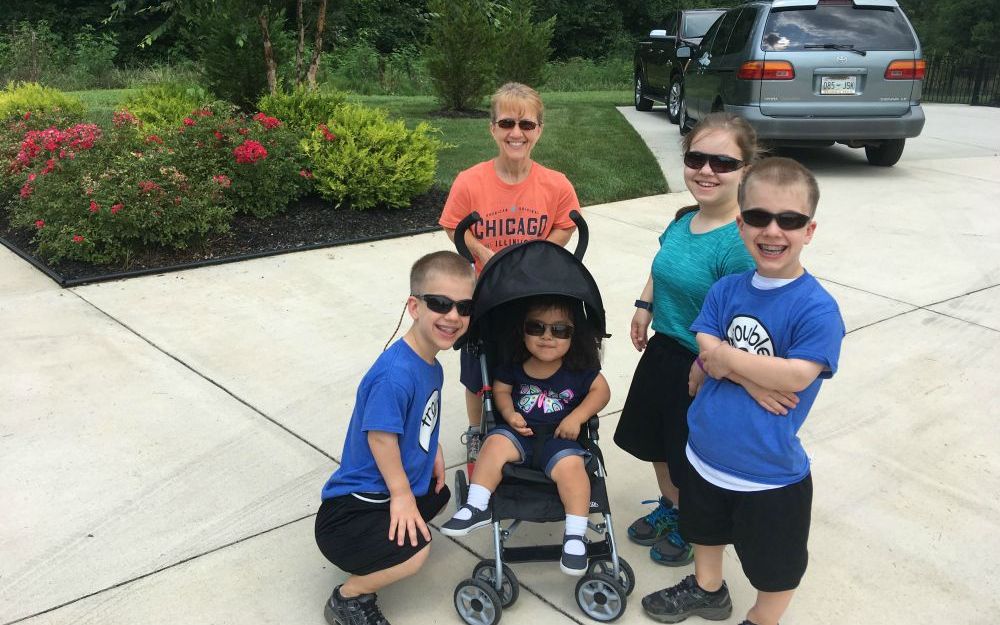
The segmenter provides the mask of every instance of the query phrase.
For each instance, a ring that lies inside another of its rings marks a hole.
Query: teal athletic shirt
[[[675,339],[695,354],[699,352],[694,333],[689,329],[698,315],[710,287],[723,276],[755,268],[755,263],[742,242],[735,221],[702,234],[691,234],[690,225],[695,212],[691,212],[670,223],[659,239],[661,246],[652,263],[653,290],[653,330]]]

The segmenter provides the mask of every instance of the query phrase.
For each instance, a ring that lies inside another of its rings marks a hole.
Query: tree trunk
[[[321,0],[316,21],[316,31],[312,56],[307,75],[308,84],[310,88],[316,88],[316,77],[322,50],[323,33],[325,26],[327,0]]]
[[[274,94],[277,92],[276,65],[269,33],[268,20],[266,10],[262,10],[258,17],[258,20],[261,28],[263,39],[263,47],[266,66],[267,82],[270,94]]]
[[[296,12],[298,32],[298,42],[296,50],[295,64],[296,68],[295,74],[296,78],[296,86],[301,87],[305,79],[304,70],[304,51],[305,27],[303,17],[303,0],[297,0],[296,5]]]

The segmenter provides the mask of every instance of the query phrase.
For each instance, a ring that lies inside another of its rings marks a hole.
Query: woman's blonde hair
[[[542,124],[544,107],[540,96],[536,90],[524,84],[513,82],[508,82],[498,88],[491,98],[491,122],[497,122],[498,111],[502,108],[509,108],[515,110],[520,114],[527,112],[536,112],[538,124]]]

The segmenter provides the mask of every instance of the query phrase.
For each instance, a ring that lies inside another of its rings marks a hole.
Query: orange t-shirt
[[[515,185],[504,183],[497,174],[492,160],[476,165],[458,174],[452,186],[439,222],[443,228],[454,229],[470,212],[477,211],[484,221],[471,226],[474,236],[495,253],[508,246],[536,239],[546,239],[553,229],[569,229],[576,226],[569,217],[570,210],[581,209],[574,188],[565,175],[533,162],[527,179]]]

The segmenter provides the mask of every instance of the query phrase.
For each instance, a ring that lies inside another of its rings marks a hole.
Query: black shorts
[[[315,520],[315,537],[320,550],[329,561],[344,571],[354,575],[365,575],[386,569],[409,560],[429,543],[418,531],[418,545],[413,547],[408,536],[402,546],[388,539],[390,520],[388,494],[360,494],[366,501],[351,494],[323,501]],[[424,521],[428,522],[441,511],[450,499],[450,491],[446,486],[438,493],[434,493],[433,486],[426,495],[416,497],[417,506]]]
[[[688,436],[687,411],[693,399],[688,393],[689,372],[697,355],[667,335],[656,333],[649,340],[635,371],[614,437],[615,443],[621,448],[641,460],[652,462],[667,462],[672,482],[680,489],[687,469],[685,452]]]
[[[467,345],[460,350],[460,381],[471,393],[478,394],[482,391],[483,381],[479,357],[472,354]]]
[[[688,542],[700,545],[720,545],[733,544],[747,578],[758,591],[779,592],[797,588],[806,569],[808,561],[807,545],[811,518],[812,484],[811,475],[794,484],[775,489],[752,492],[731,491],[711,484],[689,465],[687,482],[680,495],[683,512],[680,516],[680,532]]]

